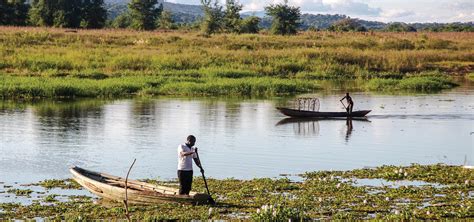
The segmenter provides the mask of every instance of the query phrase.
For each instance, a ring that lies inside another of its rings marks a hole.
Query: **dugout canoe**
[[[346,112],[321,112],[309,111],[278,107],[276,108],[283,114],[287,116],[293,117],[304,118],[336,118],[357,117],[365,117],[372,110],[367,110],[353,111],[350,115]]]
[[[164,186],[156,185],[135,180],[128,179],[127,186],[128,203],[132,204],[149,205],[167,202],[175,202],[195,204],[204,204],[208,203],[209,195],[195,192],[190,192],[190,195],[179,195],[179,190],[175,188]],[[125,178],[118,177],[103,173],[91,171],[75,166],[70,169],[74,180],[91,192],[103,198],[115,201],[122,202],[125,200]]]

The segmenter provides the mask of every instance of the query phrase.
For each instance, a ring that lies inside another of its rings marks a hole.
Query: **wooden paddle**
[[[347,113],[348,111],[348,109],[342,101],[341,99],[340,101],[341,103],[346,110]]]
[[[197,159],[199,160],[201,172],[205,185],[207,192],[209,196],[209,199],[208,200],[210,204],[215,205],[216,203],[213,199],[208,188],[207,182],[205,177],[204,172],[202,165],[202,163],[199,157],[198,150],[199,149],[195,148],[196,156],[197,154]]]

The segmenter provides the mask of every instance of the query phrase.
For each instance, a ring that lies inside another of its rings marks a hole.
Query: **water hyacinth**
[[[474,216],[472,209],[472,196],[474,188],[465,185],[466,180],[474,177],[474,172],[457,166],[435,165],[424,166],[420,165],[403,167],[404,173],[408,172],[418,181],[432,181],[426,186],[377,186],[361,185],[357,183],[357,178],[395,178],[400,181],[407,179],[393,176],[394,169],[398,170],[401,166],[384,166],[368,169],[359,169],[341,172],[337,171],[317,171],[304,174],[301,181],[296,182],[286,179],[279,179],[261,178],[248,180],[226,179],[211,179],[207,180],[209,188],[218,197],[218,204],[213,206],[203,205],[191,206],[173,203],[159,204],[152,206],[132,206],[131,217],[138,221],[159,220],[236,220],[273,221],[345,220],[424,220],[428,219],[469,220]],[[119,203],[110,208],[95,204],[92,197],[82,199],[73,198],[64,202],[56,201],[51,205],[43,204],[44,198],[41,203],[24,206],[20,204],[0,203],[0,214],[3,219],[33,218],[38,217],[58,218],[58,220],[76,220],[80,217],[84,220],[125,220],[123,204]],[[320,183],[319,178],[325,177],[330,178],[329,174],[342,178],[344,182]],[[198,192],[206,191],[203,180],[195,179],[194,190]],[[64,186],[63,182],[49,183],[50,189],[60,186]],[[255,187],[265,188],[265,192],[254,192]],[[334,189],[337,183],[341,184],[340,189]],[[154,180],[159,185],[167,185]],[[432,184],[445,184],[442,186],[436,186]],[[289,194],[296,198],[288,198]],[[9,185],[3,183],[3,188]],[[37,196],[36,192],[30,196]]]

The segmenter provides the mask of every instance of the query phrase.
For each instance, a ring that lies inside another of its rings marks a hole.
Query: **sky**
[[[288,0],[290,5],[299,6],[303,13],[319,14],[344,14],[354,18],[386,22],[465,22],[474,21],[474,0]],[[244,5],[243,11],[262,11],[266,5],[283,2],[283,0],[240,0],[239,2]],[[200,0],[167,0],[171,2],[189,4],[200,4]],[[225,0],[219,1],[225,2]]]

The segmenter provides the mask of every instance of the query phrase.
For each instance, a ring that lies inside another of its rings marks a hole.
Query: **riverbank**
[[[248,180],[227,179],[223,180],[209,179],[209,187],[218,204],[214,206],[194,206],[174,204],[163,204],[148,207],[132,206],[130,210],[133,219],[177,220],[182,219],[242,219],[265,220],[332,219],[411,219],[474,218],[473,204],[474,192],[474,171],[460,166],[436,165],[420,165],[414,164],[409,166],[385,166],[344,171],[324,171],[310,172],[298,175],[301,180],[293,181],[286,178],[271,179],[267,178]],[[125,210],[121,204],[98,202],[94,197],[73,195],[68,198],[61,198],[44,192],[38,200],[29,205],[6,203],[0,204],[0,218],[10,219],[14,218],[21,219],[37,217],[66,220],[73,219],[124,219]],[[44,181],[36,185],[49,189],[60,188],[78,188],[69,180]],[[27,190],[29,185],[19,190],[2,183],[3,192],[12,192],[19,196],[30,195],[31,192]],[[194,184],[194,191],[204,192],[203,180],[196,176]],[[148,182],[176,186],[174,181],[169,182],[146,180]]]
[[[4,98],[15,98],[100,97],[118,97],[126,95],[183,95],[204,96],[211,95],[264,96],[313,92],[326,87],[320,80],[359,80],[366,83],[359,86],[360,89],[376,91],[401,90],[429,92],[436,91],[456,86],[449,77],[472,73],[474,65],[472,33],[361,33],[305,32],[295,36],[276,36],[260,34],[236,35],[226,34],[203,37],[199,33],[179,31],[167,32],[138,32],[126,30],[78,30],[72,33],[64,29],[40,28],[20,28],[0,27],[0,81],[0,95]]]

